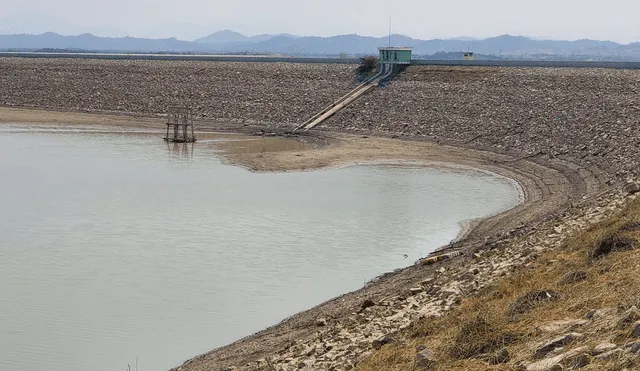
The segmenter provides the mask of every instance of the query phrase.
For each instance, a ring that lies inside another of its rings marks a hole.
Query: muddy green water
[[[191,357],[250,334],[330,298],[358,288],[377,275],[406,266],[456,237],[462,221],[499,212],[515,205],[520,197],[512,182],[485,173],[440,170],[413,166],[363,166],[308,172],[258,174],[219,162],[214,141],[203,141],[192,146],[167,146],[157,135],[146,133],[106,133],[100,130],[52,130],[5,125],[0,130],[0,370],[42,371],[103,371],[124,370],[138,358],[140,371],[166,370]],[[274,142],[248,139],[247,148],[274,148]],[[296,146],[288,141],[279,147]]]

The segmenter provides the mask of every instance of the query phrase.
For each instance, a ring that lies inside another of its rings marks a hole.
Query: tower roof
[[[383,50],[396,51],[411,51],[412,49],[412,47],[379,47],[378,50],[383,51]]]

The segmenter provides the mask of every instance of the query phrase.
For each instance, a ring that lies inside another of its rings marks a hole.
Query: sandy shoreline
[[[255,171],[302,171],[325,168],[372,164],[394,163],[447,168],[451,170],[480,171],[498,175],[517,183],[523,201],[514,208],[490,217],[466,222],[459,237],[449,246],[467,252],[529,225],[539,222],[577,201],[602,189],[598,176],[576,165],[555,159],[517,158],[488,151],[435,144],[430,142],[324,132],[319,135],[327,144],[308,149],[249,153],[234,153],[231,149],[223,155],[223,161]],[[345,318],[356,312],[364,297],[378,301],[401,288],[410,286],[431,272],[432,268],[412,266],[385,276],[365,288],[331,300],[307,311],[297,314],[281,323],[234,343],[188,361],[180,370],[204,370],[213,367],[249,364],[267,356],[288,342],[308,338],[316,331],[315,320],[320,316],[336,319]],[[159,118],[40,110],[0,107],[0,122],[8,123],[54,125],[89,125],[153,129],[163,130],[163,119]],[[222,131],[230,132],[235,128],[231,125],[222,127]],[[247,132],[247,127],[236,127],[238,132]],[[224,150],[227,143],[219,146]]]
[[[453,157],[448,161],[425,159],[425,155],[435,158],[449,158],[446,147],[441,145],[419,147],[425,151],[421,154],[404,152],[409,150],[405,147],[406,141],[395,139],[371,138],[345,134],[333,134],[334,138],[330,139],[323,145],[294,151],[290,150],[262,153],[236,153],[229,151],[218,154],[223,163],[244,168],[250,171],[263,172],[312,171],[324,169],[335,169],[353,166],[397,165],[426,167],[455,172],[487,174],[508,181],[517,190],[519,199],[514,208],[527,202],[527,190],[518,179],[507,176],[494,167],[484,168],[474,161],[462,164],[461,157]],[[55,125],[54,131],[61,125],[88,125],[92,127],[137,128],[162,132],[162,119],[140,117],[57,111],[0,107],[0,123],[12,123],[26,125]],[[452,243],[460,242],[470,234],[482,221],[496,215],[467,220],[460,223],[460,231]],[[233,147],[233,143],[221,143],[217,146],[223,149]],[[444,245],[435,250],[439,251],[448,245]],[[362,139],[371,139],[363,142]]]

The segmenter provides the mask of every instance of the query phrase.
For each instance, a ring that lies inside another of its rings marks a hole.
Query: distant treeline
[[[74,48],[11,48],[1,49],[0,47],[0,52],[15,53],[59,53],[82,54],[139,54],[178,55],[227,55],[231,56],[242,55],[278,55],[275,53],[261,53],[249,51],[233,52],[219,52],[215,53],[211,52],[197,52],[179,51],[175,52],[171,51],[161,51],[139,50],[141,51],[105,50],[82,49]]]

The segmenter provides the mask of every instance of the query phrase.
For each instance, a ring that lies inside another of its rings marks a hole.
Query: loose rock
[[[583,346],[559,355],[533,363],[526,367],[526,371],[548,371],[554,369],[562,370],[564,365],[568,364],[572,367],[586,362],[585,355],[589,347]]]
[[[607,352],[616,348],[617,348],[617,345],[612,343],[601,343],[595,347],[591,353],[594,356]]]
[[[362,310],[375,306],[376,304],[372,300],[368,299],[365,299],[361,305],[361,309],[364,309]]]
[[[379,339],[374,340],[372,343],[372,347],[377,350],[378,350],[384,345],[396,342],[396,340],[392,337],[388,336],[384,336]]]
[[[595,359],[599,361],[607,362],[612,360],[617,359],[623,354],[623,350],[621,349],[614,349],[605,352],[601,354],[595,356]]]
[[[422,370],[429,370],[435,368],[436,365],[436,361],[433,354],[430,350],[425,348],[426,349],[419,350],[416,357],[415,361],[416,367]]]
[[[582,337],[582,334],[578,333],[570,333],[551,340],[541,345],[536,351],[534,357],[539,359],[545,357],[549,353],[554,350],[558,348],[566,346],[574,342],[578,338]]]

